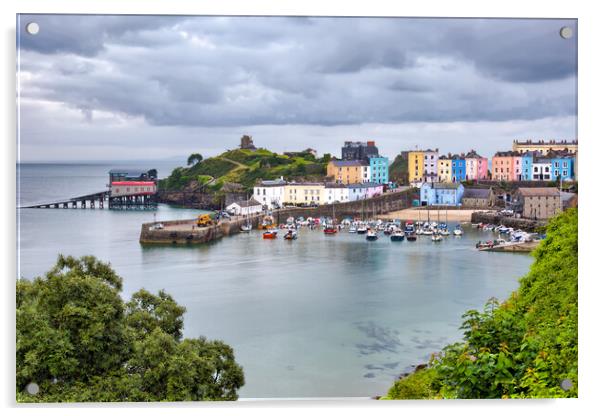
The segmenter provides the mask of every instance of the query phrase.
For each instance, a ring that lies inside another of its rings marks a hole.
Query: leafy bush
[[[237,390],[245,383],[242,369],[235,361],[232,348],[220,341],[209,341],[202,337],[182,340],[183,316],[185,309],[177,304],[171,296],[161,290],[157,296],[143,289],[133,295],[126,305],[121,298],[122,280],[108,265],[90,256],[78,258],[59,256],[57,263],[44,277],[18,281],[16,289],[16,380],[17,402],[147,401],[216,400],[237,400]],[[30,395],[24,391],[30,382],[35,382],[41,389],[37,395]]]

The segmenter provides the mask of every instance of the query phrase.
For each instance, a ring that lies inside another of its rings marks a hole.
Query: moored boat
[[[409,241],[416,241],[417,239],[416,231],[411,233],[407,234],[406,238],[408,242]]]
[[[276,239],[277,237],[277,231],[275,230],[271,230],[269,231],[265,231],[263,234],[263,239]]]
[[[252,226],[249,222],[249,224],[244,224],[240,226],[240,231],[243,232],[250,232],[252,230]]]
[[[391,234],[390,239],[392,241],[398,242],[399,241],[403,241],[405,238],[405,233],[400,230],[396,230]]]
[[[286,240],[293,240],[297,239],[297,233],[295,230],[289,229],[287,233],[285,234],[283,238]]]
[[[366,240],[370,241],[374,241],[378,239],[378,236],[375,230],[370,229],[369,231],[368,229],[366,236]]]
[[[460,225],[458,224],[454,230],[453,232],[455,236],[461,236],[463,235],[463,231]]]
[[[443,237],[438,233],[434,233],[431,238],[432,241],[434,242],[438,242],[442,241]]]
[[[337,233],[337,227],[331,224],[328,224],[324,229],[324,234],[328,235],[332,235]]]

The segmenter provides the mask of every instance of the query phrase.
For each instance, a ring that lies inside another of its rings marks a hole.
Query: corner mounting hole
[[[39,25],[35,22],[31,22],[26,25],[26,30],[30,35],[34,35],[38,34],[40,29]]]
[[[568,39],[572,38],[573,34],[573,31],[571,27],[565,26],[560,29],[560,36],[564,39]]]

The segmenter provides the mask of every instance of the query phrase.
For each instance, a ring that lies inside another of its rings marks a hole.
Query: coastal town
[[[205,243],[226,235],[260,229],[264,239],[277,239],[279,228],[284,230],[284,239],[296,239],[299,228],[321,229],[330,236],[344,230],[350,233],[365,234],[368,241],[376,241],[381,233],[390,237],[391,241],[415,241],[418,235],[428,236],[437,243],[450,234],[460,238],[464,233],[463,224],[470,224],[472,228],[496,232],[500,238],[492,238],[477,242],[477,248],[486,250],[502,248],[506,251],[532,251],[540,237],[535,231],[566,208],[577,205],[577,141],[534,141],[529,140],[512,142],[512,150],[495,152],[491,161],[472,150],[464,154],[440,154],[439,149],[415,150],[400,153],[406,161],[406,182],[391,180],[389,159],[380,153],[375,141],[344,141],[339,157],[324,156],[325,174],[311,181],[281,176],[274,179],[258,179],[251,190],[252,196],[232,200],[214,215],[202,214],[194,220],[142,225],[140,243]],[[239,150],[248,155],[259,152],[250,136],[242,136]],[[313,148],[299,152],[286,152],[282,157],[293,158],[306,157],[316,161],[317,153]],[[456,225],[448,230],[448,221]]]
[[[560,211],[563,204],[577,197],[574,192],[577,179],[577,141],[513,141],[511,151],[499,151],[491,158],[491,168],[488,159],[471,150],[465,154],[439,155],[439,149],[415,150],[400,153],[407,161],[408,186],[419,191],[419,201],[414,201],[415,205],[461,207],[473,209],[498,207],[526,218],[540,219],[549,218]],[[389,158],[380,155],[375,141],[359,142],[346,141],[342,147],[340,159],[333,159],[328,163],[325,182],[303,182],[287,181],[283,178],[259,181],[253,189],[253,196],[247,206],[254,204],[256,208],[248,208],[247,211],[271,210],[288,206],[313,206],[354,201],[373,198],[387,192],[393,192],[408,188],[389,180]],[[243,208],[235,203],[232,208]],[[536,205],[532,198],[539,198]]]

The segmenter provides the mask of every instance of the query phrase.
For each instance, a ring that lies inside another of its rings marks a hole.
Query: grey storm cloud
[[[58,103],[80,110],[86,119],[93,119],[95,110],[129,117],[143,117],[148,124],[158,126],[237,126],[303,124],[328,126],[376,123],[530,120],[576,114],[576,37],[565,41],[558,33],[561,26],[570,25],[577,32],[576,20],[345,18],[30,15],[22,15],[20,33],[21,63],[21,97]],[[23,28],[32,19],[41,25],[37,36],[26,35]]]

